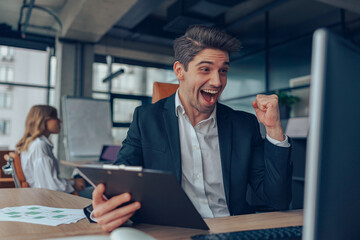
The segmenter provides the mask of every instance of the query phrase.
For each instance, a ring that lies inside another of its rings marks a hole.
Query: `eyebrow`
[[[210,61],[202,61],[198,63],[197,62],[196,66],[200,65],[206,63],[204,64],[209,64],[213,65],[214,63]],[[228,62],[224,62],[223,66],[224,65],[226,65],[230,66],[230,63]]]

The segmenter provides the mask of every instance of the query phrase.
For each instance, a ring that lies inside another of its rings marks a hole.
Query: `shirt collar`
[[[53,145],[48,138],[43,135],[39,137],[40,139],[44,141],[51,147],[53,147]]]
[[[179,92],[179,88],[176,92],[175,97],[175,113],[178,118],[179,114],[186,115],[186,113],[184,108],[180,100],[178,90]],[[214,109],[209,118],[202,121],[200,122],[204,122],[210,120],[212,121],[212,127],[215,127],[216,125],[216,120],[217,104],[216,104]]]
[[[185,111],[179,97],[179,93],[177,92],[180,90],[177,90],[175,96],[175,113],[178,118],[179,113],[183,115],[185,114]]]

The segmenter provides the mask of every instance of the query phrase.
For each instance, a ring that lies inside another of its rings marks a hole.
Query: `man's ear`
[[[173,66],[173,70],[175,74],[179,81],[182,81],[184,78],[184,72],[185,70],[183,65],[178,61],[176,61]]]

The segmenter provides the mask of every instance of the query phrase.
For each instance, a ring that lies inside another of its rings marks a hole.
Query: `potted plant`
[[[280,114],[280,118],[282,119],[286,119],[290,117],[290,115],[291,107],[296,103],[300,101],[300,98],[296,96],[294,96],[286,92],[284,92],[276,91],[275,93],[278,97],[279,108]]]

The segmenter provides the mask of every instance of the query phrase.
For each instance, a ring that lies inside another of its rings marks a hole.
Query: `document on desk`
[[[67,224],[74,223],[86,217],[82,209],[77,209],[55,208],[50,207],[35,205],[25,205],[27,206],[9,207],[0,209],[0,221],[11,221],[24,222],[52,226],[56,226],[62,224]]]

